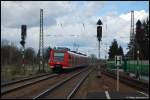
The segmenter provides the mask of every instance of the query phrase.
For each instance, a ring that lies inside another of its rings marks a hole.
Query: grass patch
[[[25,65],[25,67],[12,65],[8,65],[4,66],[1,66],[1,82],[10,81],[18,78],[27,77],[28,76],[37,74],[38,70],[39,70],[39,66],[37,65],[32,65],[34,66],[29,65]],[[44,70],[45,68],[45,73],[52,73],[52,71],[48,65],[45,65]]]

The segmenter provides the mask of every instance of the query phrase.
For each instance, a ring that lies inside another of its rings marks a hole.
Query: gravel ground
[[[34,82],[41,79],[44,79],[52,75],[53,74],[49,75],[33,78],[35,79],[26,80],[18,83],[17,83],[10,85],[9,85],[5,87],[6,86],[2,87],[1,88],[1,92],[3,92],[14,89],[15,88],[21,86],[30,82]]]
[[[97,92],[112,91],[116,91],[116,80],[114,80],[114,79],[102,74],[102,77],[100,78],[97,77],[97,72],[95,71],[97,70],[93,71],[81,86],[79,90],[78,90],[76,94],[73,98],[74,99],[85,99],[88,92]],[[131,92],[137,91],[135,89],[126,85],[122,83],[120,83],[120,92],[126,93]]]
[[[98,78],[97,76],[97,72],[94,68],[94,71],[90,73],[90,74],[85,81],[81,86],[73,98],[74,99],[85,99],[88,92],[102,92],[107,91],[111,92],[112,91],[116,91],[116,80],[107,76],[103,74],[102,74],[101,78]],[[33,85],[27,87],[14,92],[3,96],[1,97],[2,99],[7,98],[25,99],[32,98],[37,95],[43,91],[49,89],[47,88],[59,82],[67,77],[68,77],[75,73],[77,71],[65,74],[58,75],[60,76],[58,77],[51,78],[42,82],[37,83]],[[44,98],[48,99],[52,99],[50,98],[56,99],[60,98],[62,99],[66,97],[69,92],[74,88],[71,87],[74,87],[81,79],[86,73],[87,71],[86,72],[79,75],[74,78],[67,83],[62,86],[61,86],[52,92],[46,97]],[[120,83],[120,92],[125,93],[131,92],[135,92],[136,90],[133,88],[126,85],[122,83]]]
[[[1,98],[4,99],[13,99],[11,98],[18,99],[27,99],[32,98],[48,88],[49,87],[62,80],[71,75],[75,73],[77,71],[65,74],[62,74],[57,77],[51,78],[44,81],[42,81],[40,82],[26,87],[18,90],[14,92],[12,92],[2,96]]]
[[[44,98],[42,99],[66,99],[66,98],[68,95],[74,88],[77,84],[87,73],[88,72],[90,71],[88,70],[89,71],[85,71],[85,72],[78,75],[72,79],[70,80],[66,83],[65,83],[61,86],[54,90],[55,91],[50,92],[50,94]]]

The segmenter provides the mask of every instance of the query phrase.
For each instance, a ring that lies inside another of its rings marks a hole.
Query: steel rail
[[[9,90],[3,91],[1,91],[1,96],[10,92],[23,88],[30,85],[35,84],[41,81],[46,80],[50,78],[52,78],[58,76],[58,74],[53,74],[45,78],[41,79],[31,82],[21,85]]]
[[[148,89],[149,85],[149,83],[145,83],[141,81],[128,77],[126,77],[121,75],[119,76],[120,78],[120,82],[122,82],[128,85],[136,88],[140,90],[142,90],[146,92],[148,92],[149,87]],[[111,71],[103,71],[104,74],[113,78],[116,79],[116,73],[115,73]]]
[[[88,72],[78,83],[72,91],[71,91],[67,97],[67,99],[71,99],[75,94],[78,90],[82,84],[92,71],[92,70]]]
[[[17,83],[26,81],[32,79],[38,78],[43,76],[50,75],[49,73],[45,74],[44,74],[31,77],[27,77],[22,79],[9,82],[1,84],[1,88],[7,86],[12,85]]]
[[[67,78],[57,83],[50,87],[46,90],[42,92],[36,96],[31,99],[40,99],[46,96],[52,91],[62,85],[70,80],[76,76],[82,73],[83,72],[84,72],[90,68],[87,68],[79,72],[74,74]]]

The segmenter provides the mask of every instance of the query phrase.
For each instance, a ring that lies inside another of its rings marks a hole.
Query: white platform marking
[[[107,99],[111,99],[109,94],[108,91],[105,91],[105,92]]]

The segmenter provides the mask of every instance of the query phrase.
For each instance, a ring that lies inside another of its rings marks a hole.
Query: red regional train
[[[61,72],[65,70],[68,70],[81,67],[86,67],[88,64],[90,58],[87,58],[89,57],[85,55],[80,53],[76,53],[68,50],[69,49],[62,50],[64,49],[60,50],[62,49],[59,50],[59,49],[54,50],[56,49],[52,49],[50,52],[50,57],[49,64],[50,68],[54,71],[52,72]]]

